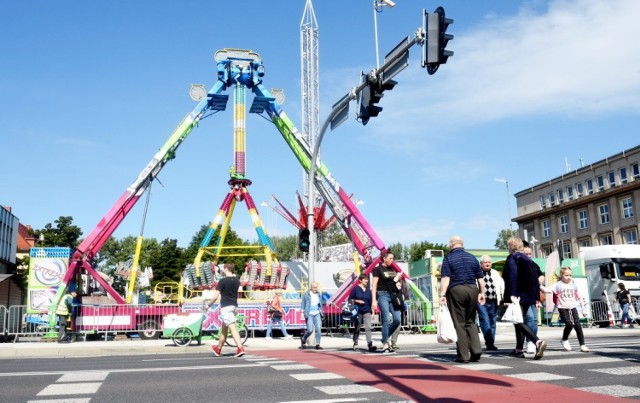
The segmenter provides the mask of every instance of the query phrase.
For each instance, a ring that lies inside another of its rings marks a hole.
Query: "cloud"
[[[377,134],[396,139],[410,148],[427,141],[425,134],[442,136],[457,130],[502,120],[543,116],[593,118],[640,113],[640,41],[636,40],[640,35],[640,2],[629,0],[602,1],[592,0],[557,0],[541,12],[524,6],[515,16],[487,16],[481,24],[466,32],[453,32],[456,38],[448,45],[456,54],[425,83],[427,73],[415,66],[402,73],[399,88],[403,88],[402,96],[385,97],[385,113],[394,117],[374,126]]]

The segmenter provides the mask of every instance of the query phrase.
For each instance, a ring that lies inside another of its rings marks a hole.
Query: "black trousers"
[[[480,356],[482,352],[482,348],[475,320],[476,315],[479,290],[476,285],[459,285],[451,288],[447,292],[447,302],[458,338],[457,345],[457,350],[458,358],[462,360],[470,360],[471,355]]]

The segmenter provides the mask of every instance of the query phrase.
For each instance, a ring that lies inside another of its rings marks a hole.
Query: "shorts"
[[[222,308],[221,307],[219,316],[220,320],[224,323],[224,325],[228,326],[235,323],[236,319],[235,312],[237,308],[236,306],[226,306]]]

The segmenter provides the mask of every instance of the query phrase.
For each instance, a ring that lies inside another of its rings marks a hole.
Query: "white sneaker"
[[[528,342],[527,345],[526,353],[529,354],[535,354],[536,352],[536,347],[534,343],[532,342]]]
[[[283,338],[285,339],[291,339],[294,337],[292,335],[288,335]]]
[[[588,352],[590,351],[588,347],[585,345],[581,345],[580,347],[580,351],[583,352]]]
[[[273,340],[273,338],[268,336],[267,337],[266,335],[265,340]]]
[[[561,342],[563,348],[567,351],[572,351],[572,348],[568,341],[569,340],[566,340]]]

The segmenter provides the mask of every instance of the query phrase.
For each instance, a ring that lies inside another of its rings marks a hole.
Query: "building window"
[[[567,189],[567,200],[570,201],[574,199],[574,193],[573,186],[567,186],[566,191]]]
[[[559,241],[563,244],[562,245],[563,258],[567,259],[568,258],[572,258],[571,245],[571,241],[569,240],[565,240],[567,241]]]
[[[587,194],[590,195],[594,193],[594,189],[593,180],[591,179],[587,179],[585,183],[586,183]]]
[[[542,209],[546,208],[547,207],[546,204],[546,199],[545,195],[541,195],[540,198],[540,205]]]
[[[634,245],[638,244],[638,237],[637,230],[638,229],[634,228],[633,229],[625,230],[623,231],[623,235],[624,243],[627,244],[634,244]]]
[[[591,245],[591,238],[582,238],[578,240],[578,243],[580,247],[590,247]]]
[[[556,203],[556,199],[555,194],[556,193],[552,192],[550,193],[549,194],[549,202],[551,206],[554,206]]]
[[[607,173],[608,177],[609,187],[612,188],[616,186],[615,175],[614,171],[611,171]]]
[[[541,248],[542,257],[545,258],[549,256],[553,251],[553,246],[551,245],[542,245]]]
[[[613,240],[611,232],[606,234],[599,235],[600,245],[611,245],[613,244]]]
[[[564,191],[562,189],[558,189],[557,191],[558,197],[558,203],[563,203],[564,201]]]
[[[586,209],[578,211],[578,219],[579,229],[587,229],[588,227],[588,213]]]
[[[600,224],[607,224],[610,222],[609,209],[607,204],[603,204],[603,205],[598,206],[600,222]]]
[[[620,183],[622,184],[626,184],[628,180],[627,175],[627,171],[626,167],[623,167],[619,169],[619,173]]]
[[[566,214],[559,217],[560,227],[560,233],[562,233],[564,234],[568,232],[569,226],[568,220],[568,216]]]
[[[635,164],[631,164],[631,169],[632,177],[635,179],[639,177],[640,177],[640,165],[637,163],[633,163]]]
[[[601,175],[600,175],[596,177],[597,187],[598,191],[603,191],[605,186],[604,183],[604,177]]]
[[[581,183],[576,183],[575,188],[576,186],[576,196],[577,198],[582,196],[583,194],[583,184]]]
[[[626,219],[634,217],[633,205],[633,201],[631,197],[627,197],[627,198],[621,200],[622,212],[622,219]]]
[[[545,238],[549,238],[551,235],[551,231],[550,222],[549,220],[545,220],[542,222],[543,232],[543,237]]]

